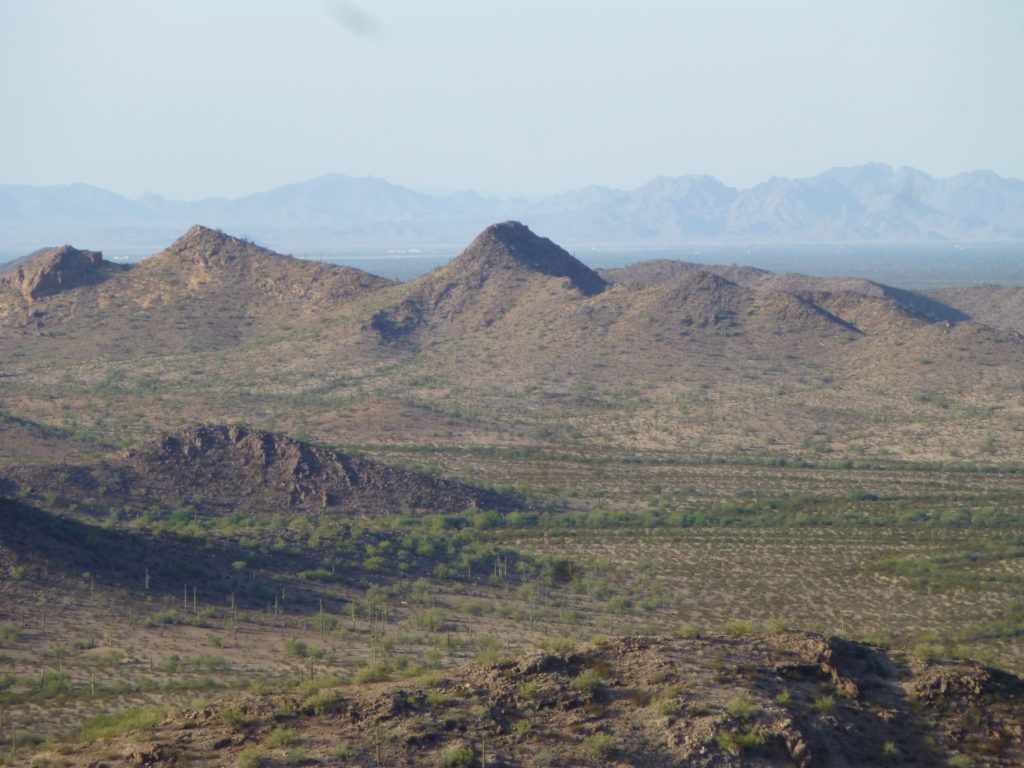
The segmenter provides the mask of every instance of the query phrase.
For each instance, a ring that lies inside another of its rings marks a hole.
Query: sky
[[[134,197],[148,191],[179,200],[240,196],[330,173],[377,177],[422,191],[476,190],[488,194],[537,196],[595,184],[631,190],[659,175],[710,174],[735,187],[750,187],[773,176],[806,177],[837,166],[874,162],[912,166],[941,178],[980,168],[1024,179],[1024,86],[1024,0],[186,0],[1,0],[0,25],[0,183],[42,185],[84,182]]]

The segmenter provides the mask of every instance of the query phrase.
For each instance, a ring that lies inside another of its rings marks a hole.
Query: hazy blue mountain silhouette
[[[0,184],[0,246],[30,249],[73,241],[84,246],[115,249],[144,241],[162,242],[168,234],[197,223],[240,233],[291,250],[355,246],[396,247],[463,243],[493,220],[519,219],[549,234],[554,240],[571,244],[670,244],[690,242],[985,241],[1024,241],[1024,182],[987,171],[975,171],[940,180],[913,168],[868,164],[834,169],[804,179],[773,178],[748,189],[733,189],[711,176],[659,177],[633,191],[591,186],[535,200],[484,197],[471,191],[440,196],[419,192],[374,177],[358,178],[332,174],[235,199],[213,198],[193,202],[175,201],[150,193],[133,200],[87,184],[39,187]]]

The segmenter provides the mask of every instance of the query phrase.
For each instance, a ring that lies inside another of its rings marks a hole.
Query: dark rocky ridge
[[[239,512],[263,515],[293,512],[333,512],[363,516],[398,514],[451,514],[470,508],[512,510],[522,505],[518,498],[307,444],[280,434],[219,425],[202,425],[169,434],[93,466],[47,466],[10,468],[7,476],[21,492],[38,496],[49,490],[59,492],[66,501],[84,503],[91,498],[101,511],[109,502],[145,510],[155,505],[168,510],[192,505],[205,514]]]

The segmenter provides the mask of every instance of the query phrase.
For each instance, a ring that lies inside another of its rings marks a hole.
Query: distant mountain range
[[[212,198],[193,202],[173,201],[151,193],[134,200],[87,184],[51,186],[0,185],[0,249],[9,254],[67,242],[88,246],[101,241],[110,252],[151,253],[194,222],[239,233],[275,248],[301,252],[355,248],[383,249],[459,245],[492,221],[515,217],[569,245],[670,245],[688,242],[835,242],[1024,241],[1024,182],[979,170],[940,180],[913,168],[870,164],[834,169],[806,179],[774,178],[748,189],[733,189],[711,176],[659,177],[632,191],[593,186],[536,200],[486,197],[470,192],[442,195],[423,194],[376,178],[356,178],[333,174],[236,199]]]

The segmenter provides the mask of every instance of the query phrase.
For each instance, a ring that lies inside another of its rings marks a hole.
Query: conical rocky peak
[[[534,234],[528,227],[518,221],[508,221],[488,226],[451,264],[451,269],[458,271],[476,269],[523,268],[551,276],[568,278],[584,295],[591,296],[601,292],[609,285],[599,275],[552,241]]]
[[[164,253],[183,257],[191,261],[207,265],[214,262],[229,262],[246,253],[281,256],[269,250],[256,245],[246,240],[234,237],[219,230],[211,229],[201,225],[194,225],[190,229],[167,248]]]

